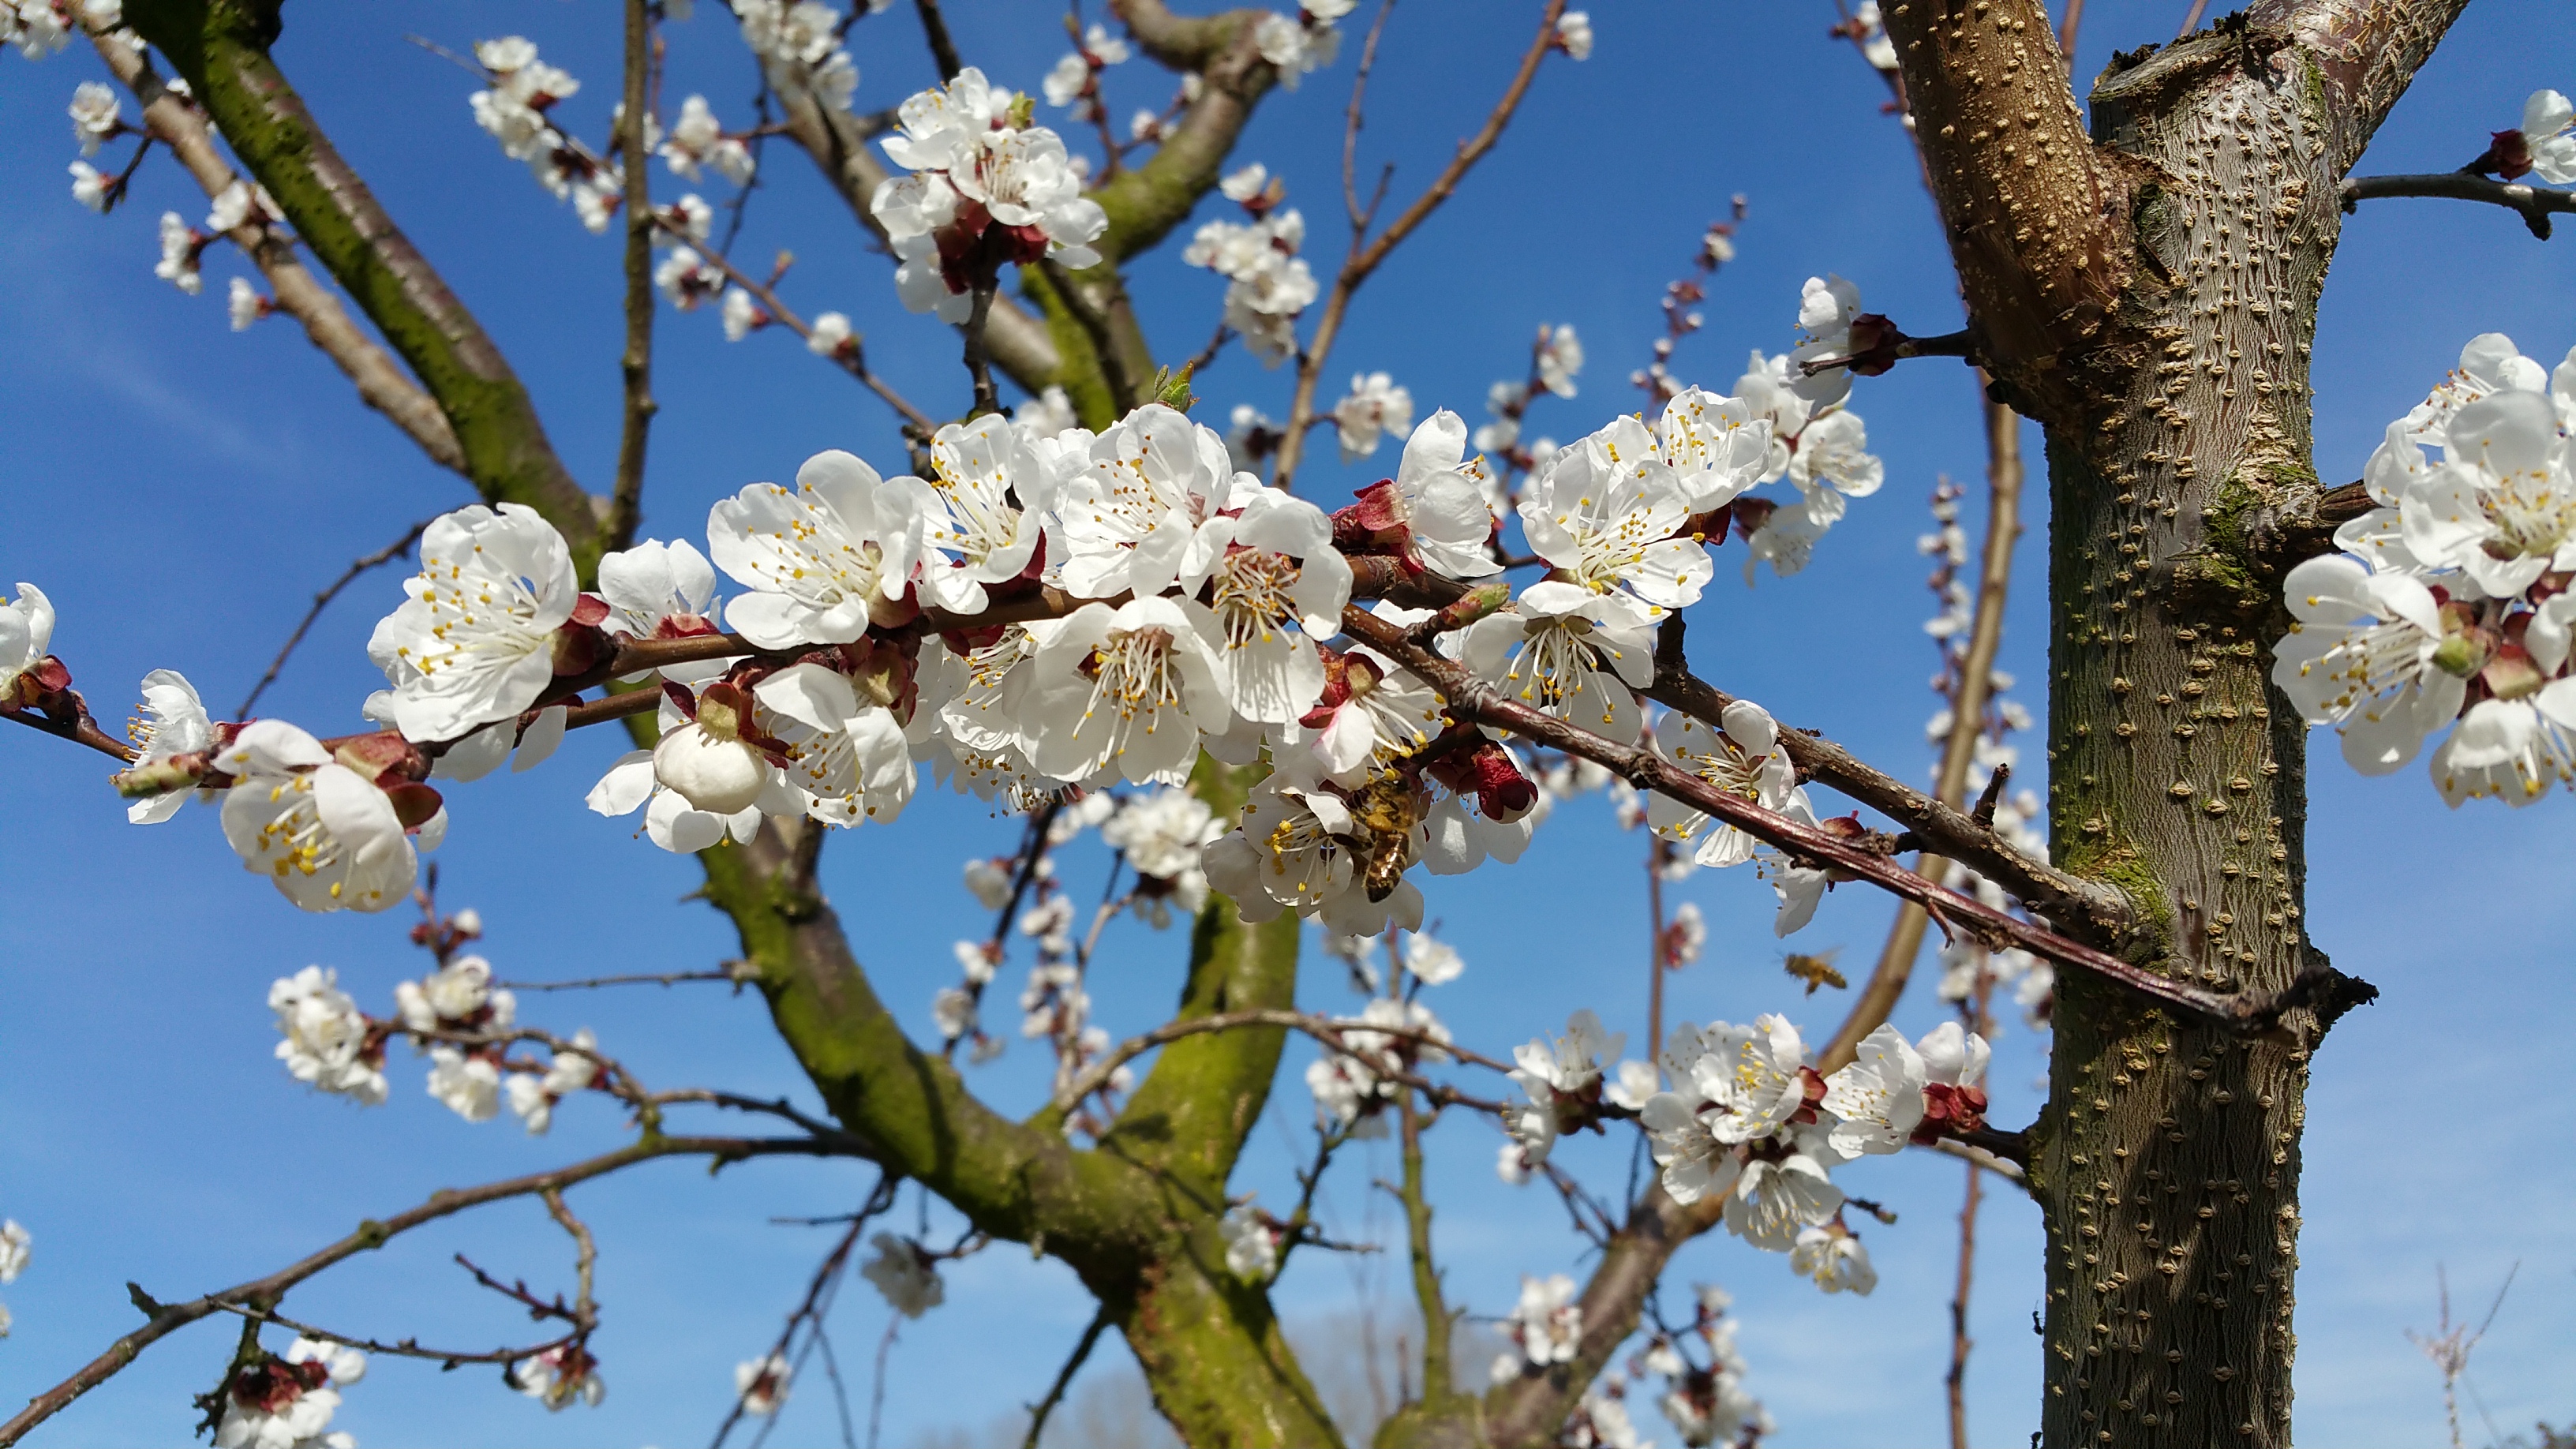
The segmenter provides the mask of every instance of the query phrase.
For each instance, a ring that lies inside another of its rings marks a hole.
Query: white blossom
[[[898,608],[920,560],[929,488],[915,478],[882,479],[871,466],[844,451],[832,450],[812,456],[800,469],[795,493],[774,484],[755,484],[712,506],[708,525],[709,551],[716,565],[751,590],[727,604],[727,624],[762,648],[855,641],[875,618],[901,623],[910,611]]]
[[[1772,811],[1786,810],[1796,789],[1794,768],[1779,744],[1778,727],[1767,711],[1748,701],[1733,701],[1722,711],[1720,730],[1677,710],[1664,712],[1652,734],[1656,751],[1719,790]],[[1646,802],[1647,819],[1658,835],[1685,845],[1705,831],[1692,857],[1702,867],[1722,868],[1752,860],[1758,843],[1737,826],[1715,823],[1709,815],[1658,792]]]
[[[1528,1364],[1536,1369],[1573,1361],[1579,1348],[1583,1324],[1582,1306],[1576,1299],[1576,1286],[1571,1276],[1560,1273],[1541,1278],[1523,1274],[1520,1298],[1512,1314],[1504,1320],[1505,1332],[1517,1341]]]
[[[498,1113],[501,1097],[499,1069],[489,1057],[470,1055],[458,1047],[442,1043],[431,1045],[430,1054],[433,1064],[427,1082],[427,1093],[470,1123],[486,1122]]]
[[[383,910],[409,895],[417,866],[413,846],[387,794],[372,781],[336,759],[309,734],[281,720],[255,720],[212,762],[216,770],[236,777],[220,812],[225,836],[252,873],[265,875],[299,908],[320,913],[348,908],[366,912]]]
[[[1648,619],[1697,601],[1715,566],[1695,538],[1674,536],[1693,510],[1677,471],[1658,454],[1657,441],[1644,423],[1633,417],[1624,417],[1558,453],[1528,485],[1518,509],[1531,549],[1556,568],[1552,576],[1601,594],[1621,593],[1641,603]]]
[[[420,741],[446,740],[522,714],[553,681],[555,632],[569,620],[579,594],[569,549],[553,526],[526,504],[504,503],[497,510],[477,503],[432,521],[420,540],[421,571],[405,584],[406,601],[378,624],[368,645],[369,658],[384,671],[393,690],[392,721],[407,738]]]
[[[944,1301],[944,1283],[916,1242],[887,1233],[879,1233],[870,1240],[876,1254],[861,1270],[863,1277],[876,1286],[890,1306],[907,1318],[917,1318]]]
[[[128,734],[141,753],[132,768],[138,772],[180,756],[208,751],[215,739],[211,721],[194,687],[177,671],[162,669],[149,672],[141,682],[143,717],[129,725]],[[189,790],[178,788],[134,800],[128,807],[128,820],[139,825],[166,822],[187,801]],[[0,606],[0,649],[4,649],[8,610]],[[9,680],[0,677],[0,699],[9,696]]]
[[[2475,658],[2464,646],[2448,649],[2443,611],[2424,583],[2409,573],[2375,573],[2348,557],[2330,555],[2307,560],[2293,569],[2283,585],[2294,631],[2276,646],[2272,679],[2309,723],[2340,725],[2346,761],[2365,773],[2387,773],[2412,759],[2428,736],[2458,715]]]
[[[1587,60],[1594,46],[1594,32],[1587,11],[1571,10],[1560,15],[1556,28],[1558,42],[1572,60],[1579,61]]]
[[[2527,100],[2519,129],[2532,163],[2532,168],[2542,179],[2558,186],[2576,182],[2576,105],[2558,91],[2546,89],[2535,91]]]
[[[68,112],[74,124],[74,133],[84,157],[95,156],[103,142],[123,130],[120,97],[114,88],[97,81],[84,81],[78,84]]]
[[[786,1399],[793,1369],[782,1354],[772,1353],[763,1358],[738,1363],[734,1373],[737,1397],[744,1413],[760,1417],[773,1416]]]
[[[383,1105],[389,1090],[381,1069],[381,1051],[369,1052],[367,1019],[350,997],[336,987],[336,971],[310,965],[292,977],[277,979],[269,990],[268,1002],[283,1037],[274,1053],[295,1078],[327,1092],[348,1096],[365,1105]]]
[[[543,1403],[551,1411],[559,1411],[577,1399],[594,1408],[604,1400],[605,1386],[590,1355],[577,1345],[567,1344],[546,1351],[513,1365],[511,1371],[522,1393]]]
[[[1633,691],[1647,686],[1653,673],[1648,607],[1621,594],[1595,593],[1578,584],[1551,580],[1527,587],[1512,610],[1490,615],[1465,630],[1461,650],[1466,665],[1531,707],[1623,743],[1638,737],[1642,716]]]
[[[1860,1238],[1834,1225],[1801,1228],[1789,1253],[1792,1270],[1813,1280],[1827,1294],[1847,1292],[1866,1297],[1879,1281]]]
[[[773,319],[767,311],[759,306],[748,291],[737,285],[727,290],[722,300],[720,314],[725,335],[728,341],[738,342],[751,332],[770,324]]]
[[[1410,391],[1394,383],[1389,373],[1355,374],[1350,393],[1337,402],[1332,410],[1342,459],[1346,464],[1375,453],[1384,434],[1407,435],[1413,427],[1414,406]]]
[[[1268,1226],[1259,1210],[1247,1202],[1230,1208],[1220,1222],[1220,1232],[1226,1244],[1226,1263],[1229,1271],[1242,1280],[1256,1284],[1267,1283],[1277,1270],[1279,1257],[1279,1236]]]
[[[849,677],[807,661],[792,665],[761,680],[752,693],[767,713],[776,738],[787,745],[786,782],[803,798],[805,814],[828,825],[853,826],[866,821],[891,822],[911,799],[917,774],[902,727],[891,710]]]
[[[203,239],[175,212],[164,212],[159,222],[160,258],[155,267],[155,276],[171,282],[189,296],[200,294],[203,283],[199,268]]]
[[[1575,329],[1570,323],[1541,327],[1534,365],[1540,386],[1560,397],[1571,398],[1577,393],[1575,381],[1585,363],[1585,352]]]
[[[754,174],[755,160],[744,142],[724,135],[704,96],[693,94],[685,99],[678,117],[659,152],[673,173],[694,180],[702,179],[702,167],[709,168],[738,185],[748,184]]]

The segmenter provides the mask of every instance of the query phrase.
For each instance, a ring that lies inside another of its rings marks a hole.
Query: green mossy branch
[[[466,473],[487,502],[516,502],[534,507],[564,534],[586,576],[600,549],[601,523],[593,502],[558,459],[525,389],[483,329],[388,216],[356,173],[340,156],[268,54],[281,29],[276,0],[135,0],[126,7],[127,20],[179,70],[233,152],[275,200],[300,239],[365,313],[436,401],[456,434]]]

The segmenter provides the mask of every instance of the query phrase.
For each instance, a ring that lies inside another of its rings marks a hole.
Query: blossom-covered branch
[[[1639,786],[1674,798],[1826,870],[1875,884],[1904,899],[1923,904],[1948,925],[2010,944],[2101,977],[2199,1019],[2224,1024],[2271,1023],[2281,1003],[2238,1000],[2190,986],[2119,959],[1931,883],[1843,835],[1781,815],[1719,789],[1646,750],[1619,744],[1512,700],[1486,682],[1408,640],[1401,630],[1355,608],[1345,611],[1345,625],[1352,634],[1434,684],[1441,691],[1453,716],[1468,722],[1493,725],[1604,765]]]

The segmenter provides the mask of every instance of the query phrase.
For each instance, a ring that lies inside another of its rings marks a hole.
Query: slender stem
[[[624,399],[620,444],[606,542],[609,551],[628,547],[639,524],[649,428],[658,406],[651,392],[652,341],[655,306],[652,253],[653,230],[648,151],[645,144],[655,44],[650,0],[626,0],[623,110],[619,130],[625,212],[625,343],[620,365]]]
[[[812,332],[810,325],[780,301],[771,285],[740,270],[725,255],[702,242],[693,242],[694,248],[733,283],[752,295],[775,320],[800,337],[810,339]],[[866,365],[863,349],[856,345],[855,335],[852,343],[829,357],[882,399],[925,437],[937,429],[930,418],[878,378]]]
[[[868,1222],[892,1207],[901,1179],[890,1171],[883,1171],[861,1210],[852,1216],[847,1231],[817,1269],[802,1300],[791,1313],[762,1364],[783,1359],[798,1327],[818,1313],[818,1306],[841,1273]],[[738,1395],[711,1442],[719,1449],[744,1414],[748,1395]]]
[[[943,84],[954,79],[964,67],[949,31],[937,0],[916,0],[916,7],[925,32],[925,37]]]
[[[2175,40],[2180,40],[2192,34],[2198,27],[2209,0],[2194,0],[2176,33]]]
[[[1512,1066],[1420,1029],[1332,1019],[1289,1010],[1257,1008],[1177,1020],[1126,1041],[1069,1082],[1057,1095],[1051,1110],[1066,1113],[1107,1082],[1117,1068],[1159,1046],[1200,1034],[1260,1027],[1276,1027],[1299,1031],[1338,1053],[1356,1055],[1343,1034],[1353,1032],[1437,1046],[1440,1051],[1465,1063],[1508,1073]],[[1408,1082],[1426,1091],[1437,1105],[1460,1105],[1499,1115],[1503,1104],[1470,1097],[1403,1071],[1386,1069],[1371,1051],[1371,1069],[1392,1080]]]
[[[1557,24],[1567,0],[1548,0],[1535,36],[1510,84],[1475,136],[1463,142],[1431,186],[1369,244],[1355,248],[1346,259],[1321,314],[1311,343],[1301,354],[1291,411],[1272,481],[1283,490],[1290,487],[1303,451],[1305,433],[1316,415],[1315,396],[1317,384],[1353,295],[1387,256],[1447,200],[1470,169],[1495,146],[1555,41]]]
[[[1983,1169],[1972,1161],[1966,1169],[1965,1193],[1960,1218],[1958,1257],[1954,1295],[1950,1310],[1952,1333],[1950,1365],[1946,1377],[1951,1449],[1970,1449],[1966,1416],[1965,1376],[1973,1341],[1969,1333],[1969,1306],[1973,1285],[1977,1221],[1981,1203]],[[1969,1030],[1983,1037],[1992,1035],[1989,1007],[1994,979],[1982,960],[1970,1000],[1961,1007]]]
[[[1364,97],[1382,35],[1396,0],[1383,0],[1368,33],[1356,70],[1351,97],[1347,110],[1342,158],[1342,183],[1352,228],[1352,248],[1360,248],[1376,207],[1375,202],[1363,209],[1356,191],[1356,146],[1364,121]],[[1383,197],[1385,184],[1381,181],[1378,196]]]
[[[1983,403],[1989,454],[1989,500],[1979,588],[1968,651],[1952,705],[1952,720],[1936,783],[1936,800],[1954,809],[1965,803],[1968,775],[1984,725],[1994,663],[2001,639],[2015,543],[2020,533],[2019,501],[2024,475],[2019,445],[2020,420],[2008,407],[1988,399]],[[1904,991],[1919,952],[1929,919],[1921,905],[1901,905],[1878,963],[1819,1062],[1819,1071],[1831,1072],[1851,1061],[1860,1040],[1886,1020]],[[1926,850],[1914,868],[1922,878],[1937,885],[1948,880],[1951,861]]]
[[[2084,11],[2085,0],[2067,0],[2067,8],[2059,32],[2059,50],[2071,66],[2075,52],[2077,38]]]
[[[1425,1191],[1421,1133],[1424,1123],[1411,1088],[1405,1088],[1399,1098],[1402,1168],[1401,1200],[1406,1214],[1409,1256],[1415,1296],[1422,1321],[1422,1380],[1425,1399],[1440,1400],[1453,1392],[1454,1377],[1450,1364],[1452,1320],[1445,1304],[1438,1271],[1432,1255],[1431,1226],[1433,1211]]]
[[[1664,1003],[1666,966],[1665,917],[1662,888],[1663,869],[1670,846],[1662,837],[1649,831],[1646,863],[1650,912],[1650,990],[1648,1030],[1644,1053],[1650,1061],[1659,1061]]]
[[[885,1394],[886,1372],[891,1351],[896,1341],[903,1315],[891,1314],[875,1355],[874,1372],[867,1449],[877,1449]],[[936,13],[929,9],[928,0],[924,0],[926,13]]]
[[[1045,1426],[1052,1412],[1062,1400],[1076,1374],[1085,1362],[1111,1320],[1110,1310],[1105,1304],[1097,1312],[1081,1336],[1044,1397],[1031,1411],[1031,1422],[1023,1441],[1023,1449],[1037,1449]]]
[[[1354,605],[1342,614],[1346,632],[1421,678],[1446,699],[1449,716],[1459,722],[1500,727],[1535,743],[1603,764],[1638,787],[1669,796],[1739,829],[1808,866],[1872,884],[1907,900],[1938,908],[1948,926],[1990,943],[2015,945],[2197,1018],[2242,1029],[2263,1029],[2321,988],[2340,993],[2343,979],[2321,968],[2306,985],[2275,993],[2229,996],[2182,983],[1925,880],[1887,857],[1824,828],[1807,825],[1733,795],[1645,749],[1608,740],[1513,699],[1465,667],[1411,641],[1405,631]]]
[[[365,1221],[357,1231],[277,1272],[185,1303],[160,1304],[138,1295],[138,1304],[148,1304],[149,1321],[116,1340],[105,1352],[65,1380],[33,1398],[25,1408],[0,1426],[0,1449],[17,1442],[25,1434],[129,1365],[144,1349],[182,1327],[238,1305],[271,1305],[293,1286],[358,1253],[374,1249],[401,1233],[479,1205],[566,1187],[651,1159],[675,1156],[709,1156],[719,1165],[758,1156],[789,1154],[816,1156],[848,1155],[846,1147],[809,1138],[650,1137],[613,1152],[569,1166],[461,1190],[441,1190],[420,1205],[385,1219]]]
[[[1000,411],[998,392],[993,376],[986,334],[997,285],[991,282],[978,282],[973,291],[970,315],[963,334],[963,359],[973,381],[973,402],[969,414],[969,419]]]
[[[350,584],[366,572],[407,554],[433,520],[425,519],[410,527],[403,536],[384,548],[353,561],[333,583],[315,595],[311,606],[233,716],[235,720],[247,721],[260,697],[278,676],[287,660],[331,602]]]
[[[2340,198],[2347,213],[2361,200],[2391,197],[2431,197],[2477,201],[2506,207],[2519,213],[2534,236],[2545,241],[2552,235],[2552,214],[2576,214],[2576,192],[2496,180],[2464,171],[2414,175],[2393,175],[2347,178],[2341,185]]]

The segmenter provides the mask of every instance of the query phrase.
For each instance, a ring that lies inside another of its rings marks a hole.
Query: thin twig
[[[278,676],[284,664],[331,602],[349,585],[366,572],[408,554],[433,519],[425,519],[413,525],[398,539],[384,548],[353,561],[333,583],[315,595],[312,605],[233,716],[235,720],[248,721],[259,698]]]
[[[1352,246],[1355,251],[1362,244],[1377,207],[1377,200],[1364,209],[1356,192],[1356,146],[1364,121],[1364,99],[1380,40],[1396,0],[1383,0],[1369,31],[1356,70],[1347,112],[1342,157],[1342,183],[1352,228]],[[1391,162],[1380,182],[1377,195],[1382,200],[1392,167]]]
[[[770,1352],[760,1361],[764,1364],[784,1359],[798,1327],[816,1314],[820,1302],[845,1265],[868,1221],[892,1208],[901,1179],[889,1170],[883,1170],[861,1209],[853,1216],[847,1231],[818,1267],[801,1302],[790,1313]],[[738,1394],[711,1442],[715,1449],[720,1449],[744,1414],[747,1395]]]
[[[516,1364],[571,1343],[577,1335],[570,1333],[538,1344],[481,1351],[449,1351],[422,1347],[414,1338],[388,1342],[312,1324],[251,1304],[221,1303],[217,1311],[234,1314],[256,1324],[273,1324],[318,1341],[326,1341],[374,1354],[434,1361],[449,1369],[469,1364]]]
[[[1548,0],[1535,36],[1510,84],[1475,136],[1463,142],[1432,184],[1371,243],[1353,249],[1340,270],[1308,347],[1302,351],[1290,415],[1275,468],[1273,483],[1283,489],[1289,488],[1302,454],[1305,434],[1316,414],[1315,389],[1354,293],[1384,260],[1451,196],[1470,169],[1493,148],[1524,97],[1543,60],[1556,43],[1558,22],[1567,0]]]
[[[1286,1028],[1306,1034],[1334,1051],[1361,1059],[1372,1071],[1391,1080],[1408,1081],[1426,1091],[1437,1105],[1461,1105],[1499,1115],[1503,1104],[1469,1097],[1403,1072],[1385,1070],[1374,1048],[1360,1051],[1348,1045],[1344,1033],[1362,1033],[1423,1044],[1470,1064],[1502,1072],[1512,1071],[1511,1065],[1462,1047],[1422,1029],[1330,1018],[1284,1009],[1262,1008],[1220,1013],[1174,1021],[1126,1041],[1066,1085],[1056,1096],[1052,1110],[1066,1113],[1107,1082],[1117,1068],[1155,1048],[1193,1035],[1258,1027]]]
[[[609,551],[630,546],[639,523],[649,425],[658,408],[650,387],[655,304],[652,253],[654,224],[650,196],[649,154],[645,144],[654,43],[651,0],[625,0],[623,107],[618,134],[626,215],[624,260],[626,332],[620,366],[623,394],[621,435],[606,542]]]
[[[706,261],[759,301],[775,320],[802,338],[811,340],[812,327],[780,301],[771,285],[738,269],[725,254],[678,231],[668,220],[657,216],[656,223],[684,240],[690,240]],[[935,422],[886,384],[869,369],[855,333],[844,347],[829,355],[830,359],[875,393],[926,438],[937,429]]]
[[[34,1397],[25,1408],[0,1426],[0,1449],[9,1445],[130,1364],[143,1350],[186,1325],[243,1304],[273,1304],[293,1286],[350,1257],[375,1248],[409,1230],[488,1203],[563,1188],[652,1159],[676,1156],[708,1156],[719,1165],[768,1155],[848,1156],[848,1147],[811,1138],[651,1137],[610,1153],[561,1168],[459,1190],[441,1190],[420,1205],[387,1218],[364,1222],[357,1231],[273,1274],[182,1303],[155,1303],[137,1287],[128,1290],[150,1316],[144,1325],[120,1337],[105,1352],[60,1383]]]
[[[963,68],[959,53],[948,30],[937,0],[916,0],[916,7],[924,28],[926,41],[933,57],[943,84],[953,80]]]
[[[2207,4],[2209,0],[2194,0],[2174,37],[2178,41],[2189,36],[2198,28]]]
[[[2071,66],[2075,54],[2076,42],[2084,10],[2085,0],[2067,0],[2067,9],[2059,31],[2059,50]]]
[[[903,1318],[900,1313],[890,1313],[886,1329],[876,1352],[867,1449],[877,1449],[885,1394],[887,1364]]]
[[[997,284],[980,281],[973,289],[969,317],[963,332],[963,360],[973,383],[973,400],[969,413],[969,419],[1001,411],[998,391],[993,375],[986,335]]]
[[[1954,811],[1965,802],[1968,778],[1983,731],[1994,666],[2002,636],[2015,544],[2020,534],[2019,501],[2025,475],[2019,448],[2020,418],[2002,403],[1982,400],[1988,447],[1988,506],[1979,585],[1968,648],[1951,703],[1952,718],[1936,781],[1935,800]],[[1886,1020],[1903,993],[1920,950],[1929,917],[1920,905],[1901,905],[1875,968],[1819,1061],[1818,1070],[1829,1073],[1852,1061],[1859,1042]],[[1914,868],[1926,880],[1940,885],[1949,879],[1950,861],[1926,850]]]
[[[1110,1308],[1104,1303],[1083,1333],[1042,1400],[1032,1408],[1030,1425],[1023,1441],[1023,1449],[1037,1449],[1045,1426],[1052,1412],[1062,1400],[1073,1378],[1085,1362],[1111,1320]]]
[[[750,978],[728,970],[652,974],[618,975],[557,982],[494,981],[489,984],[495,988],[539,992],[597,988],[630,984],[656,984],[666,986],[682,982],[715,981],[731,982],[738,986]]]
[[[2391,197],[2432,197],[2486,202],[2516,211],[2536,238],[2547,241],[2551,235],[2553,214],[2576,214],[2576,192],[2497,180],[2467,172],[2349,177],[2341,184],[2340,199],[2346,213],[2353,211],[2359,201]]]
[[[1805,824],[1744,800],[1642,748],[1610,741],[1517,701],[1457,663],[1412,642],[1404,631],[1356,606],[1347,606],[1342,617],[1346,632],[1415,674],[1443,696],[1454,721],[1500,727],[1538,744],[1603,764],[1638,788],[1667,795],[1739,829],[1802,862],[1870,883],[1907,900],[1937,907],[1948,925],[1989,941],[2010,944],[2121,986],[2187,1016],[2226,1026],[2267,1028],[2300,997],[2291,993],[2226,996],[2178,982],[1933,883],[1832,831]]]

